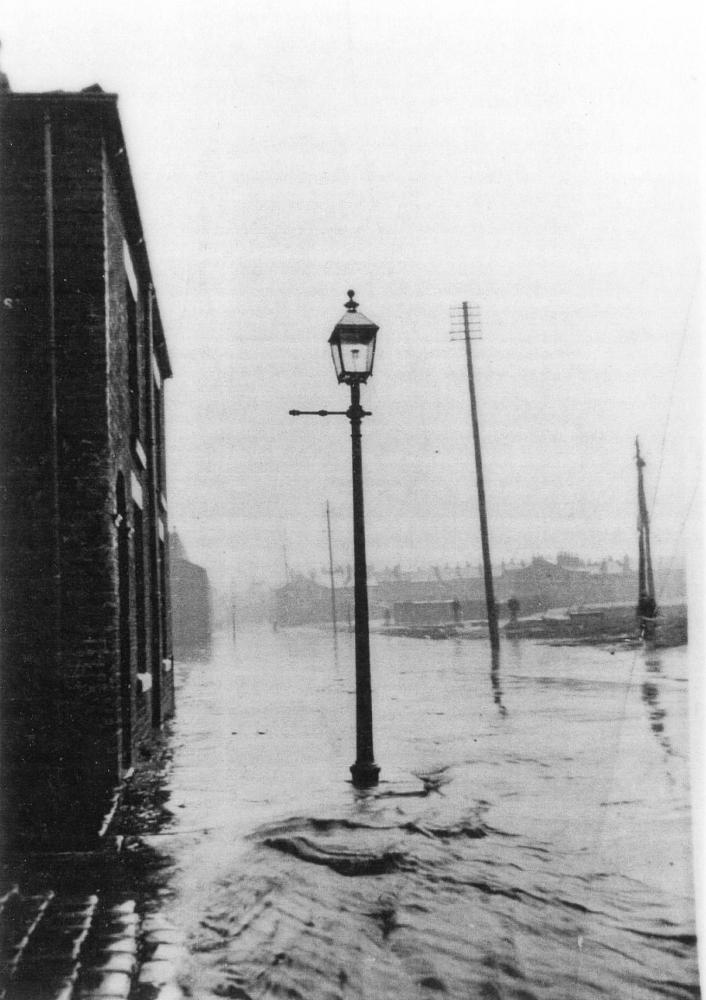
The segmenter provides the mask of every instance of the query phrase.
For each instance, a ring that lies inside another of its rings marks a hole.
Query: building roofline
[[[69,101],[73,102],[110,103],[117,104],[118,94],[106,92],[101,89],[88,88],[81,91],[63,91],[63,90],[31,92],[6,91],[2,95],[3,100],[44,103],[48,101],[63,102]]]
[[[121,192],[125,214],[124,222],[127,236],[139,267],[153,293],[155,347],[163,377],[168,378],[172,376],[172,371],[142,225],[126,144],[118,110],[118,94],[106,93],[97,86],[82,91],[8,92],[0,94],[0,104],[21,104],[54,107],[83,104],[87,107],[92,107],[101,118],[101,128],[106,144],[106,150],[115,180]]]

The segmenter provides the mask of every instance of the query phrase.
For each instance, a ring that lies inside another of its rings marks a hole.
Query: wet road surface
[[[273,633],[264,626],[219,639],[211,663],[177,664],[178,706],[157,812],[146,835],[127,832],[126,851],[145,857],[144,888],[177,931],[184,950],[178,980],[184,995],[197,997],[394,1000],[497,998],[568,1000],[698,996],[689,808],[688,653],[685,647],[648,655],[640,650],[549,647],[527,641],[503,644],[499,669],[492,672],[485,642],[371,637],[376,759],[381,768],[381,785],[363,793],[352,788],[348,769],[355,755],[353,637],[306,628]]]

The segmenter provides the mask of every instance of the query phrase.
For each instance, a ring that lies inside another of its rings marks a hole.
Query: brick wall
[[[112,570],[114,555],[112,531],[107,422],[102,147],[97,117],[74,104],[51,110],[54,205],[54,255],[56,282],[56,360],[58,413],[59,513],[61,548],[61,593],[62,601],[60,727],[65,736],[65,762],[83,785],[101,790],[117,784],[118,737],[115,673],[115,590]]]
[[[58,538],[55,455],[55,415],[52,396],[53,360],[50,344],[51,299],[47,247],[45,128],[43,116],[28,108],[19,113],[10,134],[5,103],[0,104],[0,162],[2,166],[0,208],[0,308],[2,317],[0,379],[0,622],[2,662],[0,700],[2,715],[2,762],[3,812],[24,822],[51,791],[52,767],[56,754],[53,719],[58,638]]]
[[[160,634],[157,502],[149,460],[152,443],[152,351],[148,335],[151,288],[145,253],[138,244],[134,201],[115,141],[116,114],[110,101],[15,95],[1,105],[0,246],[0,408],[0,630],[4,825],[21,838],[70,845],[84,841],[99,828],[112,791],[157,723],[174,710],[171,673],[162,678],[162,653],[171,650]],[[132,314],[124,251],[126,237],[132,245],[138,292]],[[126,485],[126,518],[118,525],[117,477]],[[122,541],[127,584],[121,620],[119,556]],[[137,381],[130,385],[132,331]],[[135,428],[143,442],[135,446]]]

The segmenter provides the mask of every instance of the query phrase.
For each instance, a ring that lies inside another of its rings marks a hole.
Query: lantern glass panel
[[[338,380],[363,381],[371,376],[375,346],[375,336],[369,332],[353,331],[342,331],[338,330],[331,343],[332,355]]]
[[[332,340],[330,343],[332,358],[338,381],[341,382],[344,375],[340,351],[338,342]]]

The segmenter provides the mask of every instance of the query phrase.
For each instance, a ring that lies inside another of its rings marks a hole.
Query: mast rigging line
[[[680,368],[682,355],[689,327],[693,305],[699,280],[699,273],[697,272],[693,281],[691,293],[682,328],[682,334],[672,377],[667,413],[660,448],[660,457],[650,510],[650,519],[652,519],[657,500],[664,458],[667,436],[675,392],[677,376]]]
[[[683,534],[699,489],[701,478],[701,470],[699,469],[694,487],[684,516],[677,534],[667,569],[662,579],[659,597],[660,601],[671,576],[678,549],[678,545]]]

